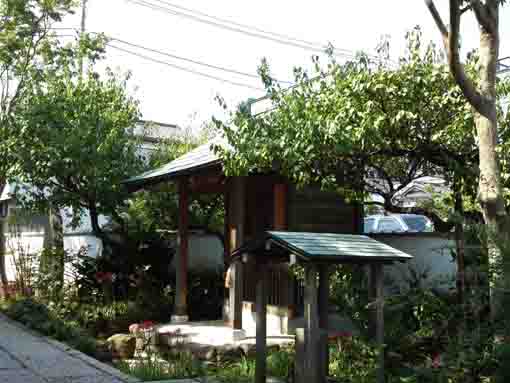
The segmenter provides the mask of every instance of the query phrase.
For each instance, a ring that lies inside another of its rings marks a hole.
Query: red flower
[[[111,272],[105,272],[104,275],[104,280],[107,281],[111,282],[113,279],[113,273]]]
[[[105,273],[101,271],[97,272],[96,271],[95,277],[98,282],[101,283],[105,280]]]
[[[153,327],[154,327],[154,322],[153,322],[149,320],[145,320],[147,321],[143,321],[140,325],[141,328],[145,329],[149,329]]]
[[[113,279],[113,273],[111,272],[106,272],[98,271],[100,272],[96,272],[95,276],[96,280],[100,283],[107,281],[111,282]]]
[[[432,367],[435,368],[440,368],[442,364],[441,355],[440,353],[434,353],[432,357]]]

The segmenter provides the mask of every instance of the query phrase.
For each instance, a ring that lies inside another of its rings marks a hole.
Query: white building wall
[[[5,235],[6,241],[6,270],[9,281],[14,281],[16,276],[16,272],[14,260],[14,256],[25,255],[23,254],[33,255],[37,255],[43,250],[45,237],[44,233],[24,233],[14,236],[8,233]],[[64,234],[64,249],[70,254],[75,254],[83,248],[88,248],[88,255],[95,258],[102,252],[102,241],[96,237],[90,234]]]
[[[202,273],[222,273],[224,269],[224,247],[223,243],[218,236],[212,234],[196,232],[191,232],[189,236],[188,261],[188,269],[193,272]],[[179,254],[179,249],[176,245],[176,254],[171,264],[171,268],[175,270],[175,262]]]
[[[398,287],[405,290],[408,285],[407,281],[416,279],[413,275],[418,275],[418,281],[420,281],[421,287],[429,288],[433,287],[437,288],[448,289],[454,287],[457,268],[456,264],[452,256],[452,251],[455,251],[455,241],[451,235],[434,232],[432,233],[373,234],[371,237],[409,254],[414,257],[411,261],[404,263],[399,263],[385,267],[385,271],[387,286],[391,286]]]

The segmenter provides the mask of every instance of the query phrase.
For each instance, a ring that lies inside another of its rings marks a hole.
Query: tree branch
[[[462,15],[466,12],[472,9],[470,4],[467,5],[463,8],[460,9],[460,15]]]
[[[448,30],[445,25],[433,1],[434,0],[425,0],[425,2],[442,36],[445,47],[448,45],[448,34],[449,36]]]
[[[489,13],[487,7],[478,0],[471,0],[470,2],[476,18],[479,24],[485,29],[491,33],[493,33],[494,29],[494,25],[491,21],[491,18]]]
[[[450,0],[450,33],[447,29],[433,1],[434,0],[424,0],[441,34],[447,55],[449,67],[456,82],[471,105],[480,113],[483,103],[483,99],[481,95],[477,90],[473,82],[467,77],[463,66],[460,61],[459,52],[459,41],[460,17],[461,13],[459,0]]]

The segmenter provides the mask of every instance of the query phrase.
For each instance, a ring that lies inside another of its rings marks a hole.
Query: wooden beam
[[[199,185],[192,187],[191,192],[194,194],[219,194],[224,193],[225,189],[226,189],[225,185],[219,184],[211,184],[207,185],[205,184],[203,185]]]
[[[287,184],[278,183],[274,185],[273,189],[274,199],[274,217],[273,228],[276,230],[287,230]]]
[[[265,383],[267,374],[267,313],[267,266],[260,264],[257,268],[258,278],[256,288],[256,360],[255,383]]]
[[[230,308],[232,323],[232,327],[235,329],[242,329],[242,312],[243,290],[243,285],[244,269],[243,264],[239,258],[233,262],[232,277],[232,283],[229,291],[230,299]]]
[[[230,244],[230,194],[228,185],[227,183],[225,190],[223,194],[224,210],[224,259],[225,263],[229,262],[228,256],[229,256],[231,251]]]
[[[279,182],[274,184],[273,188],[274,202],[274,215],[273,230],[288,230],[288,184]],[[296,281],[289,268],[289,262],[282,263],[280,267],[284,276],[282,283],[283,303],[287,305],[288,313],[288,319],[291,319],[295,317],[296,310],[295,303],[295,287]]]
[[[305,265],[305,342],[305,365],[306,381],[322,383],[325,382],[324,369],[323,370],[324,362],[321,357],[322,354],[320,346],[321,335],[319,327],[318,302],[317,275],[317,266],[313,264]]]
[[[231,241],[231,251],[243,245],[244,239],[246,212],[246,177],[234,177],[231,181],[230,195],[231,207],[230,213],[232,226],[230,231]],[[233,270],[233,282],[230,291],[230,296],[232,320],[233,329],[242,329],[242,311],[243,289],[244,284],[243,265],[241,261],[236,261]]]
[[[226,188],[225,183],[225,179],[222,175],[213,173],[211,174],[203,174],[190,177],[190,189],[192,193],[200,194],[215,193],[219,194],[224,192]]]
[[[370,339],[375,339],[376,335],[377,311],[376,304],[372,304],[377,300],[376,281],[376,275],[378,271],[378,268],[376,264],[372,264],[369,266],[368,291],[368,300],[370,304],[368,310],[368,331]]]
[[[353,230],[354,234],[363,234],[364,229],[363,226],[364,222],[363,217],[363,204],[360,202],[354,202],[353,209]]]
[[[384,383],[385,379],[384,374],[384,305],[384,286],[383,282],[384,274],[384,269],[382,264],[374,265],[375,276],[376,294],[377,303],[376,308],[376,342],[378,346],[379,350],[378,361],[379,365],[377,375],[377,383]]]
[[[189,182],[188,178],[181,178],[178,183],[179,203],[179,220],[178,224],[179,232],[179,256],[176,263],[176,298],[174,311],[175,321],[187,321],[187,285],[188,263],[188,248],[189,202]]]
[[[321,265],[318,267],[319,273],[319,288],[318,294],[319,316],[319,326],[325,335],[325,342],[319,346],[324,350],[324,372],[325,376],[328,376],[329,370],[329,349],[327,340],[327,336],[329,327],[329,323],[328,319],[329,315],[329,289],[330,267],[327,265]]]

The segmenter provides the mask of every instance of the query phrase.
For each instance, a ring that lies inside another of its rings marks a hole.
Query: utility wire
[[[164,65],[183,71],[214,80],[230,84],[236,86],[243,87],[258,91],[265,91],[265,89],[244,83],[233,81],[212,75],[170,63],[166,61],[156,59],[152,57],[141,54],[124,48],[119,47],[110,43],[107,43],[107,47],[108,46],[115,49],[144,59],[150,61]]]
[[[191,63],[213,69],[255,79],[260,80],[260,76],[250,73],[240,71],[230,68],[223,67],[192,59],[176,55],[163,51],[137,44],[126,41],[121,39],[106,35],[108,39],[136,48],[145,50],[154,53],[166,56],[174,59],[183,61]],[[276,82],[292,85],[293,83],[289,81],[279,80],[275,79]]]
[[[143,0],[125,0],[131,3],[177,16],[187,18],[199,22],[234,32],[244,34],[252,37],[264,39],[281,44],[319,53],[324,53],[325,49],[311,46],[304,44],[282,39],[259,33],[246,30],[233,26],[231,26],[205,19],[194,15],[181,12]],[[339,53],[334,54],[337,56],[345,58],[356,58],[355,54]]]
[[[166,6],[177,9],[193,14],[211,19],[219,22],[233,25],[242,28],[252,30],[256,32],[264,34],[273,36],[277,38],[285,40],[290,40],[302,44],[308,45],[322,49],[324,52],[328,47],[322,43],[319,42],[306,40],[297,38],[284,34],[278,33],[271,31],[265,30],[261,28],[251,25],[239,23],[229,19],[217,17],[195,9],[188,8],[163,0],[153,0]],[[335,48],[332,50],[336,51],[351,55],[354,53],[346,49],[341,49]]]
[[[165,56],[175,59],[191,63],[213,69],[242,76],[248,77],[254,79],[260,80],[260,76],[255,74],[241,71],[231,68],[224,67],[215,65],[189,58],[172,54],[164,51],[148,47],[121,39],[108,35],[104,34],[107,39],[111,41],[115,41],[122,44],[139,49]],[[272,79],[275,81],[284,84],[291,85],[295,84],[293,82],[284,80]],[[74,28],[60,28],[66,30],[70,30]],[[89,32],[97,35],[97,32]]]

